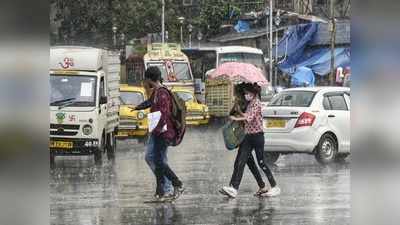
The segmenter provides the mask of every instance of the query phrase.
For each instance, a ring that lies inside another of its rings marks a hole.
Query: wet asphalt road
[[[246,167],[238,198],[229,200],[218,193],[218,188],[229,183],[236,151],[228,151],[224,149],[221,132],[215,127],[210,126],[189,129],[183,142],[179,147],[169,149],[169,162],[171,167],[185,184],[186,190],[183,196],[175,203],[153,204],[144,204],[143,202],[150,199],[155,189],[155,179],[144,160],[144,145],[131,140],[119,140],[115,162],[110,162],[105,159],[102,166],[95,166],[92,157],[56,157],[56,167],[50,171],[50,212],[51,224],[92,225],[219,225],[233,225],[302,224],[341,225],[350,224],[350,166],[349,161],[328,166],[320,166],[311,155],[292,155],[282,156],[272,168],[277,181],[282,190],[280,197],[260,199],[252,196],[258,187],[252,175]]]

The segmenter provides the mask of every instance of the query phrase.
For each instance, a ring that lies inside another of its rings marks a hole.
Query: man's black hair
[[[151,66],[150,68],[149,66],[145,72],[145,79],[148,79],[154,82],[160,81],[161,83],[162,81],[161,72],[159,68],[154,66]]]

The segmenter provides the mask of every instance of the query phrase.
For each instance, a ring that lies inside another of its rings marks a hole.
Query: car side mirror
[[[101,96],[99,102],[100,105],[105,104],[108,102],[107,97],[108,96]]]

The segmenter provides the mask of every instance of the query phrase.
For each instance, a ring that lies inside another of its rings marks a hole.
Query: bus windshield
[[[172,63],[173,67],[173,73],[168,73],[166,67],[165,63],[157,62],[159,63],[148,63],[147,65],[148,67],[155,66],[159,68],[161,72],[163,80],[166,82],[190,81],[192,80],[192,76],[191,76],[189,64],[186,62],[174,62]]]
[[[248,63],[252,64],[262,70],[265,75],[265,66],[264,59],[262,54],[250,53],[246,53],[238,52],[236,53],[223,53],[219,54],[219,61],[218,59],[219,65],[220,65],[227,62],[237,62]]]

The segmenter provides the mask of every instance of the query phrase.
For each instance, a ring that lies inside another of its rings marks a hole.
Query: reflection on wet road
[[[282,190],[281,196],[268,199],[260,199],[252,196],[258,187],[250,172],[246,168],[237,200],[228,199],[218,194],[218,188],[229,183],[236,151],[226,151],[224,147],[220,130],[210,127],[191,128],[187,133],[184,142],[178,147],[169,149],[169,159],[170,165],[186,186],[185,194],[175,203],[155,204],[144,204],[143,202],[150,199],[155,189],[155,179],[144,160],[144,146],[132,140],[122,140],[118,142],[118,151],[114,162],[104,161],[103,166],[95,166],[92,157],[60,157],[56,159],[56,167],[50,171],[51,224],[92,225],[116,225],[120,224],[141,225],[232,225],[301,224],[341,225],[350,224],[350,167],[348,163],[320,166],[311,155],[289,155],[281,157],[273,167],[273,171]]]

